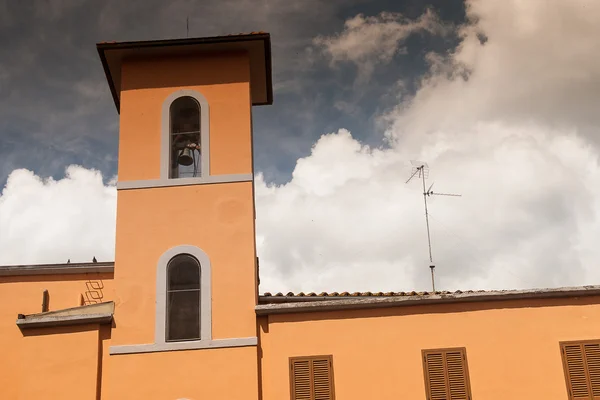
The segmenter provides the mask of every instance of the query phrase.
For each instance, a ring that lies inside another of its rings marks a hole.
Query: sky
[[[274,105],[253,108],[258,252],[260,258],[261,292],[380,291],[427,290],[432,286],[421,182],[415,179],[406,183],[412,172],[411,160],[422,160],[430,166],[426,185],[442,193],[457,193],[462,197],[433,196],[428,199],[432,250],[437,290],[510,289],[598,284],[599,279],[600,237],[600,55],[600,26],[596,22],[600,7],[596,0],[424,1],[308,0],[299,3],[280,0],[67,1],[0,2],[0,195],[0,264],[17,264],[110,260],[114,258],[118,119],[95,48],[95,42],[186,37],[186,17],[190,23],[190,36],[208,36],[261,30],[272,34]]]

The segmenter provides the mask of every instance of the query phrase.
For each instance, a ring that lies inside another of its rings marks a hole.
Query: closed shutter
[[[466,355],[466,350],[463,348],[447,349],[425,350],[423,352],[424,373],[425,377],[427,400],[470,400],[471,398]]]
[[[290,359],[290,374],[291,400],[334,400],[333,372],[332,365],[332,356],[315,356],[311,357],[299,357]]]
[[[583,342],[577,342],[561,343],[561,350],[565,372],[567,388],[570,400],[600,400],[600,341],[585,341]]]
[[[589,376],[592,399],[600,399],[600,341],[595,343],[584,344],[584,351],[586,359],[586,364],[588,371]]]

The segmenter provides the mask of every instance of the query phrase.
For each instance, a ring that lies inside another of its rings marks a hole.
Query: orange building
[[[253,185],[252,106],[272,104],[270,37],[266,32],[219,37],[97,44],[97,48],[120,118],[119,159],[115,263],[10,266],[0,267],[0,399],[121,399],[328,400],[381,399],[434,400],[479,399],[600,399],[600,299],[600,286],[524,291],[397,293],[258,294],[258,261],[255,248],[255,215]]]

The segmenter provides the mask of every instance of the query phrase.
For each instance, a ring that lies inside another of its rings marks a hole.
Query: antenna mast
[[[429,174],[429,168],[426,162],[419,161],[410,161],[413,166],[411,175],[406,182],[407,185],[417,174],[422,181],[424,204],[427,233],[429,257],[430,263],[432,286],[433,293],[435,293],[435,276],[434,274],[435,266],[433,262],[431,240],[428,209],[427,198],[434,195],[461,197],[459,194],[441,193],[434,193],[432,190],[433,182],[426,190],[426,185],[425,181]]]

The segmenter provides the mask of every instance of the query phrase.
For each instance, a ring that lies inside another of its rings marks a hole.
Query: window
[[[466,354],[466,348],[455,348],[451,349],[422,350],[427,400],[470,400],[471,396]]]
[[[167,280],[166,341],[198,340],[201,338],[200,331],[201,290],[200,287],[201,267],[197,259],[187,254],[178,254],[169,261],[167,268]]]
[[[600,340],[593,341],[565,342],[560,344],[567,387],[569,398],[571,400],[591,400],[600,398]]]
[[[162,254],[157,262],[156,287],[155,344],[161,345],[171,343],[179,348],[203,341],[212,341],[211,259],[202,249],[191,245],[179,245],[169,249]]]
[[[188,89],[181,89],[173,92],[167,96],[163,102],[161,114],[161,126],[160,181],[171,184],[186,184],[201,181],[210,176],[210,117],[208,100],[199,91]],[[167,182],[177,178],[179,182]]]
[[[182,96],[172,102],[169,109],[170,121],[169,131],[170,137],[170,178],[196,177],[202,175],[201,166],[201,126],[200,105],[197,100],[189,96]]]
[[[290,374],[291,400],[334,400],[334,384],[333,379],[332,356],[323,356],[301,357],[290,358]]]

